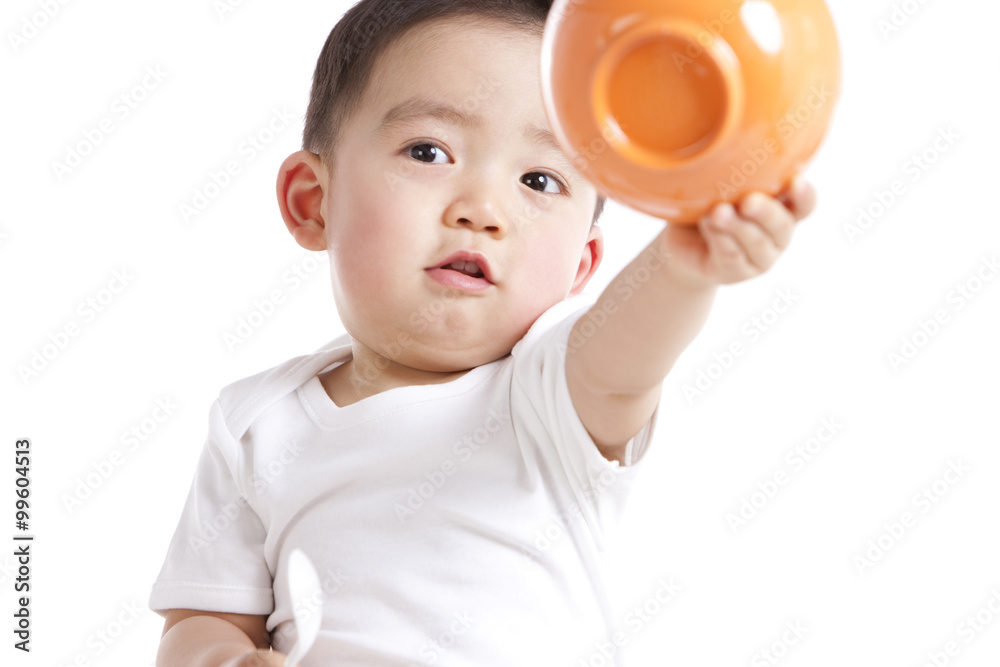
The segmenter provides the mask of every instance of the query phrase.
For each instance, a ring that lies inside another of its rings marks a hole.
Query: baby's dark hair
[[[335,154],[341,129],[362,100],[378,57],[406,31],[425,21],[459,16],[499,21],[517,28],[542,32],[551,6],[551,0],[362,0],[346,12],[330,33],[319,57],[315,71],[304,130],[303,147],[330,162]],[[605,199],[599,195],[593,219],[595,224],[604,209]]]

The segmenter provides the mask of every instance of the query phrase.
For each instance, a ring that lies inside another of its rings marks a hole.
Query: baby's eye
[[[521,182],[531,188],[543,193],[560,194],[564,191],[564,186],[554,177],[544,173],[538,172],[534,172],[525,175],[521,178]]]
[[[449,163],[449,157],[444,150],[432,144],[426,143],[422,143],[411,146],[406,149],[406,153],[411,157],[419,161],[430,164],[445,164]]]

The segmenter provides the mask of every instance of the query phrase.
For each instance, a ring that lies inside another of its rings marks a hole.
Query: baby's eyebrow
[[[523,129],[524,136],[534,143],[545,147],[551,150],[556,158],[575,174],[576,170],[566,156],[561,146],[551,131],[528,123]]]
[[[407,100],[391,108],[384,116],[377,129],[382,133],[391,128],[419,118],[434,118],[452,124],[473,128],[481,128],[484,124],[483,117],[466,112],[446,103],[415,97]]]

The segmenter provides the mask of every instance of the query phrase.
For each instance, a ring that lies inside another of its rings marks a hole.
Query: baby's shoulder
[[[217,402],[231,434],[237,439],[241,438],[256,418],[266,409],[296,389],[336,360],[338,356],[336,350],[322,349],[314,353],[295,357],[273,367],[231,383],[221,389]]]

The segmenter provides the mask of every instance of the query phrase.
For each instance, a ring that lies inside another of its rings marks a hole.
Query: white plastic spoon
[[[293,609],[294,619],[297,635],[297,640],[285,661],[285,667],[295,667],[310,649],[315,641],[321,625],[324,596],[317,572],[307,555],[299,549],[294,549],[289,556],[288,577],[288,586]]]

